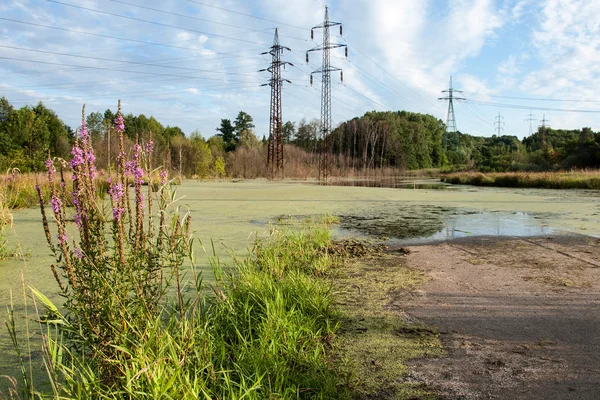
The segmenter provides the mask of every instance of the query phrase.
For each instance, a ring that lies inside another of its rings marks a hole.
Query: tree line
[[[437,168],[494,171],[545,170],[600,167],[600,132],[593,132],[589,127],[578,130],[563,130],[544,127],[520,141],[516,136],[477,137],[459,132],[447,134],[444,122],[434,116],[404,111],[390,112],[373,111],[339,124],[329,136],[327,147],[333,155],[333,167],[339,175],[362,173],[369,170],[388,168],[407,170]],[[267,135],[256,136],[253,117],[241,110],[235,118],[224,118],[208,140],[197,130],[186,135],[179,126],[165,126],[152,116],[124,114],[126,148],[131,147],[137,140],[142,144],[152,140],[154,144],[153,165],[162,165],[181,175],[189,177],[220,177],[227,176],[252,178],[266,176],[266,151]],[[55,112],[40,102],[36,105],[16,108],[3,96],[0,100],[0,168],[5,171],[10,168],[18,168],[23,172],[43,170],[48,154],[70,160],[70,149],[79,127],[73,128],[62,121]],[[319,120],[302,120],[297,122],[287,121],[283,126],[287,177],[315,177],[320,153],[325,150]],[[106,169],[114,166],[118,156],[118,145],[113,123],[116,116],[114,111],[108,109],[103,112],[90,112],[85,121],[92,140],[99,168]]]

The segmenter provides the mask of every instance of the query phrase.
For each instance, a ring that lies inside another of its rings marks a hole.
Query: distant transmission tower
[[[316,51],[322,51],[323,56],[322,61],[322,67],[312,72],[310,76],[311,85],[313,80],[313,74],[320,73],[322,77],[321,112],[321,135],[322,145],[319,166],[319,180],[324,180],[326,183],[331,171],[331,159],[329,137],[332,130],[331,101],[331,72],[340,71],[340,77],[343,82],[343,73],[340,68],[332,67],[330,63],[330,50],[336,48],[345,47],[345,56],[348,57],[348,47],[344,44],[334,44],[330,43],[330,27],[340,25],[340,35],[342,35],[342,23],[329,21],[328,7],[326,5],[324,21],[320,25],[314,26],[311,30],[311,39],[314,39],[314,29],[323,29],[323,44],[306,51],[306,61],[308,64],[309,58],[309,52]]]
[[[451,75],[450,80],[449,88],[447,90],[443,90],[442,93],[447,94],[444,96],[437,99],[440,100],[447,100],[449,104],[448,108],[447,121],[447,127],[446,134],[443,139],[444,147],[445,149],[447,146],[448,137],[449,133],[456,133],[457,129],[454,108],[453,101],[467,100],[463,97],[455,96],[455,93],[462,93],[462,91],[454,89],[452,83],[452,77]]]
[[[530,110],[530,114],[527,115],[528,118],[524,120],[529,122],[529,135],[530,137],[533,133],[533,121],[537,121],[537,120]]]
[[[551,127],[546,123],[551,122],[545,118],[545,114],[543,114],[543,119],[541,121],[542,123],[540,127],[542,128],[546,128],[549,127],[547,128]]]
[[[499,113],[495,118],[494,126],[498,136],[501,136],[503,131],[504,131],[505,122],[504,121],[504,117]]]
[[[282,100],[282,90],[283,82],[292,83],[288,80],[282,78],[281,71],[281,66],[285,68],[285,64],[294,65],[285,61],[281,61],[281,56],[285,50],[292,51],[287,47],[280,45],[278,33],[278,29],[276,27],[273,45],[269,51],[261,54],[268,54],[272,55],[272,63],[268,68],[260,70],[259,72],[267,71],[271,73],[271,80],[267,83],[260,86],[271,86],[270,122],[268,148],[267,161],[267,170],[270,178],[274,178],[281,172],[283,176],[284,157],[283,146]]]

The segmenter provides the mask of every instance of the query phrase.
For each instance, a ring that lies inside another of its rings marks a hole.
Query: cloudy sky
[[[154,116],[165,125],[179,125],[187,134],[197,129],[206,137],[213,135],[222,118],[234,119],[240,109],[254,116],[258,136],[268,133],[270,89],[259,86],[270,77],[256,71],[269,66],[270,56],[260,55],[272,45],[275,28],[279,28],[281,43],[291,49],[283,58],[294,64],[283,73],[291,82],[283,92],[284,120],[320,118],[320,78],[317,74],[311,88],[308,74],[320,67],[321,53],[311,53],[310,62],[305,63],[305,52],[322,41],[321,31],[315,30],[315,41],[310,41],[310,28],[323,22],[325,1],[315,0],[0,0],[0,94],[18,107],[43,101],[71,126],[77,126],[82,103],[86,103],[88,112],[116,108],[117,99],[122,99],[124,111]],[[500,113],[505,133],[522,137],[529,133],[528,115],[532,113],[534,130],[545,115],[550,127],[576,129],[587,126],[600,131],[600,8],[600,1],[584,0],[332,0],[328,2],[331,20],[343,23],[343,38],[335,28],[331,41],[348,45],[349,57],[340,49],[332,51],[332,65],[344,69],[344,83],[336,72],[332,77],[334,125],[372,110],[405,110],[428,113],[446,121],[447,103],[437,99],[448,86],[450,75],[466,100],[455,103],[457,126],[462,132],[486,136],[494,134],[494,120]]]

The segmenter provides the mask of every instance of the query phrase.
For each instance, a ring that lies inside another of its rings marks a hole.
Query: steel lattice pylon
[[[457,129],[454,108],[453,101],[457,100],[465,100],[465,97],[460,97],[453,95],[456,93],[462,93],[462,91],[454,89],[452,83],[452,77],[450,77],[449,89],[441,91],[447,95],[438,99],[439,100],[447,100],[449,103],[448,109],[446,129],[446,133],[443,139],[444,148],[447,148],[448,136],[449,133],[456,133]]]
[[[312,82],[312,74],[319,73],[322,75],[321,112],[321,143],[319,167],[319,179],[326,182],[331,172],[331,159],[329,137],[332,130],[331,95],[331,72],[342,70],[331,66],[330,61],[330,50],[335,48],[346,47],[346,56],[348,55],[347,44],[330,44],[330,27],[340,25],[340,36],[342,33],[342,23],[329,21],[328,7],[326,5],[325,10],[325,17],[322,23],[312,28],[311,33],[311,38],[314,38],[314,29],[323,29],[323,45],[315,47],[307,51],[306,59],[308,63],[308,52],[317,51],[322,51],[322,67],[316,70],[311,73],[311,84]]]
[[[271,77],[270,82],[261,86],[271,86],[270,124],[269,131],[267,162],[267,170],[270,178],[283,177],[284,160],[282,110],[282,87],[284,81],[291,83],[289,80],[282,78],[281,67],[287,64],[294,65],[285,61],[281,61],[281,56],[285,50],[291,51],[288,47],[280,45],[278,33],[278,29],[276,27],[273,45],[269,51],[261,54],[270,54],[272,58],[271,66],[260,71],[267,71],[271,73]]]

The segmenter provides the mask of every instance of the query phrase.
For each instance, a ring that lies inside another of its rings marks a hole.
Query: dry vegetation
[[[511,172],[493,173],[465,172],[449,174],[442,178],[446,183],[482,186],[513,187],[544,188],[555,189],[600,189],[600,170],[593,169],[585,170],[578,170],[555,172]]]

